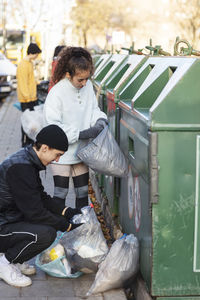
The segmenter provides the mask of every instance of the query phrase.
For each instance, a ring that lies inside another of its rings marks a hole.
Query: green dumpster
[[[117,142],[119,142],[119,111],[118,104],[119,100],[118,96],[120,91],[123,87],[125,83],[129,81],[139,69],[146,60],[148,58],[143,55],[129,55],[120,65],[118,69],[114,73],[113,75],[108,77],[105,84],[105,102],[107,114],[109,122],[110,129]],[[111,210],[114,214],[118,214],[118,201],[119,193],[120,179],[113,176],[104,175],[103,189],[108,200]]]
[[[94,67],[96,70],[97,68],[102,61],[101,58],[102,55],[100,54],[96,54],[92,55],[92,56]]]
[[[108,62],[111,58],[112,56],[112,54],[102,54],[99,59],[97,65],[95,65],[95,69],[94,76],[95,77],[100,71]]]
[[[124,102],[122,98],[119,107],[121,116],[120,121],[120,146],[129,161],[129,174],[127,178],[121,179],[119,205],[119,217],[123,230],[128,233],[132,232],[137,236],[140,242],[140,267],[141,273],[148,287],[150,295],[160,300],[179,299],[194,299],[190,295],[200,297],[200,219],[199,199],[200,141],[200,86],[199,82],[200,66],[200,60],[195,58],[179,57],[150,57],[135,75],[134,82],[147,68],[151,69],[148,75],[130,102]],[[126,86],[122,94],[127,96]]]
[[[97,98],[99,103],[99,107],[100,107],[102,111],[106,112],[105,99],[105,87],[106,83],[110,77],[114,76],[115,73],[123,62],[125,60],[126,60],[128,56],[126,55],[113,54],[110,58],[110,59],[105,62],[101,68],[100,64],[99,66],[95,72],[93,82],[96,92]]]
[[[94,89],[97,96],[98,102],[98,104],[101,110],[104,111],[104,106],[103,97],[99,96],[101,92],[100,82],[104,77],[110,68],[110,66],[109,62],[112,56],[112,54],[102,54],[98,61],[98,64],[95,65],[95,70],[94,74],[92,78]],[[96,174],[98,185],[101,188],[103,188],[104,176],[100,174]],[[95,81],[95,79],[98,75],[98,81]]]
[[[126,85],[130,82],[133,77],[145,62],[148,58],[143,55],[133,55],[128,55],[127,59],[123,60],[119,67],[114,73],[114,74],[107,79],[104,86],[105,86],[106,108],[108,118],[111,132],[115,137],[118,142],[119,142],[119,136],[118,132],[116,116],[116,112],[118,109],[118,103],[120,100],[120,93]],[[130,98],[128,100],[129,102],[131,97],[132,98],[134,91],[136,92],[138,90],[139,86],[135,88],[133,83],[131,90],[131,96],[129,95]]]
[[[99,66],[96,70],[93,77],[93,83],[96,93],[98,101],[98,106],[99,104],[100,109],[106,113],[107,112],[105,100],[105,85],[107,81],[109,78],[114,76],[115,72],[119,69],[121,64],[128,58],[128,55],[111,54],[109,58],[105,59]],[[104,175],[103,175],[98,174],[97,177],[99,187],[103,189],[104,185]],[[103,57],[107,57],[104,54]]]

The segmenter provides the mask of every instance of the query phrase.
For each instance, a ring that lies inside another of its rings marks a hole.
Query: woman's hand
[[[97,120],[94,126],[88,129],[81,131],[80,131],[79,135],[79,139],[85,139],[94,138],[99,135],[99,134],[104,128],[108,123],[109,122],[105,119],[101,118]]]

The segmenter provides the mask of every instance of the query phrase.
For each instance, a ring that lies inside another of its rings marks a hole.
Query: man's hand
[[[78,214],[82,214],[81,209],[74,208],[68,207],[66,207],[64,211],[64,216],[68,219],[66,220],[70,220],[73,216]]]

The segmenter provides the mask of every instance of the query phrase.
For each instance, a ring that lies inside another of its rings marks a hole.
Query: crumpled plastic
[[[109,250],[105,239],[102,232],[101,227],[99,222],[94,223],[86,223],[69,232],[66,232],[61,239],[60,243],[64,246],[65,250],[66,257],[72,267],[76,271],[80,271],[84,273],[92,273],[98,271],[98,266],[105,258]]]
[[[78,150],[76,154],[86,165],[95,171],[104,174],[117,177],[123,177],[127,176],[128,172],[128,166],[127,161],[124,155],[119,146],[112,135],[107,125],[95,139],[89,140],[87,144],[84,140],[79,146]]]
[[[57,259],[52,260],[50,254],[52,249],[56,247],[56,246],[60,244],[60,240],[63,234],[64,233],[58,232],[56,240],[52,243],[50,247],[42,252],[36,256],[36,260],[35,262],[37,267],[49,275],[54,277],[65,278],[76,278],[82,275],[82,272],[77,272],[71,268],[71,266],[68,260],[67,259],[65,254],[61,254]]]
[[[108,254],[105,259],[99,266],[99,270],[96,274],[95,279],[86,296],[91,296],[89,295],[99,293],[115,288],[121,288],[125,282],[127,280],[136,274],[139,268],[139,244],[137,238],[133,234],[129,234],[131,235],[124,236],[113,243]]]
[[[74,224],[87,223],[94,224],[99,222],[96,215],[94,210],[93,207],[89,206],[84,206],[86,207],[81,208],[81,214],[74,215],[72,219],[71,220],[72,223]]]
[[[34,106],[34,110],[27,109],[22,113],[21,117],[21,121],[22,127],[24,131],[27,135],[30,138],[35,141],[36,140],[36,136],[38,133],[43,127],[43,109],[44,105],[42,104],[40,105]]]

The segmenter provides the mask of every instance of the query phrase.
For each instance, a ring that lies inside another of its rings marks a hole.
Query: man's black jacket
[[[65,206],[64,201],[60,199],[55,199],[51,197],[44,191],[39,174],[38,172],[47,168],[42,164],[32,146],[27,146],[29,147],[23,148],[6,159],[0,166],[0,225],[22,221],[26,221],[31,223],[44,224],[52,226],[56,229],[63,231],[67,230],[69,224],[64,216],[60,215]]]

